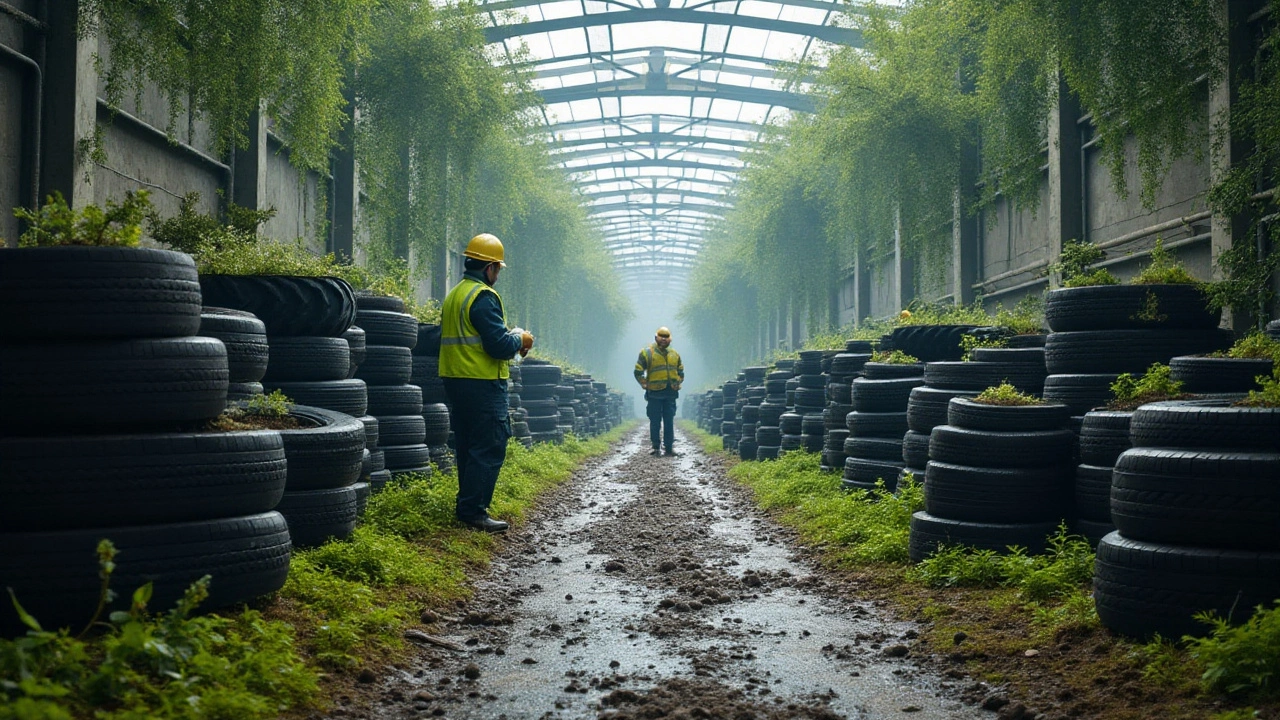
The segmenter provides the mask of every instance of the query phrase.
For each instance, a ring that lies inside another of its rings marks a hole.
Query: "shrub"
[[[1132,284],[1136,285],[1151,284],[1185,284],[1198,285],[1199,281],[1188,272],[1182,264],[1173,254],[1164,248],[1162,238],[1157,237],[1150,254],[1151,262],[1133,279]]]
[[[1212,613],[1201,613],[1195,617],[1213,629],[1208,636],[1201,638],[1185,638],[1190,656],[1204,666],[1201,682],[1207,690],[1224,691],[1228,693],[1251,692],[1274,696],[1280,689],[1280,600],[1270,609],[1259,606],[1245,624],[1234,625]]]
[[[973,357],[973,351],[980,348],[1003,348],[1008,346],[1008,337],[980,337],[976,335],[965,333],[961,338],[960,346],[963,352],[963,360],[968,361],[972,361]]]
[[[1146,403],[1187,398],[1191,396],[1182,392],[1183,383],[1172,379],[1172,369],[1167,365],[1155,362],[1141,377],[1136,378],[1130,373],[1121,374],[1112,384],[1111,388],[1114,398],[1106,407],[1112,410],[1132,410]]]
[[[1063,524],[1056,534],[1050,537],[1048,550],[1043,555],[1027,555],[1023,548],[1012,548],[1008,554],[1000,555],[993,551],[953,546],[944,547],[917,565],[912,572],[913,576],[930,587],[1015,587],[1024,600],[1039,601],[1067,597],[1077,592],[1083,584],[1089,582],[1093,575],[1094,553],[1085,539],[1069,534]]]
[[[1253,331],[1236,341],[1229,350],[1210,353],[1209,357],[1221,357],[1243,359],[1266,359],[1275,362],[1280,361],[1280,343],[1272,339],[1263,332]]]
[[[33,212],[21,207],[14,209],[14,215],[28,224],[28,229],[19,237],[19,247],[89,246],[112,247],[136,247],[140,241],[143,221],[151,207],[147,190],[126,192],[124,200],[120,205],[108,199],[105,211],[95,205],[89,205],[78,211],[72,209],[60,193],[55,191],[38,211]]]
[[[1091,269],[1090,266],[1106,258],[1106,253],[1091,243],[1085,243],[1072,240],[1064,243],[1058,263],[1051,264],[1048,271],[1059,273],[1062,279],[1062,286],[1067,288],[1098,285],[1110,285],[1119,284],[1119,279],[1105,269]]]
[[[1009,406],[1019,406],[1042,405],[1044,401],[1028,394],[1021,393],[1013,386],[1006,381],[1000,385],[987,388],[973,398],[974,402],[992,405]]]
[[[1038,334],[1043,332],[1044,324],[1043,295],[1027,295],[1018,302],[1012,310],[999,306],[996,313],[994,325],[1007,329],[1016,335]]]
[[[1280,407],[1280,363],[1276,364],[1271,377],[1263,375],[1257,376],[1256,381],[1260,386],[1260,390],[1250,390],[1248,397],[1234,404],[1243,407],[1262,407],[1273,408]]]
[[[907,354],[901,351],[895,350],[891,351],[878,351],[872,354],[871,362],[891,364],[916,364],[920,362],[916,357]]]

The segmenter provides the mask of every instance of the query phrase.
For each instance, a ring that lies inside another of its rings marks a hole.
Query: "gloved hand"
[[[527,356],[534,343],[534,336],[527,331],[521,331],[521,347],[519,354],[523,357]]]
[[[639,383],[642,388],[643,389],[647,391],[648,387],[648,385],[647,380],[643,378],[639,380]]]

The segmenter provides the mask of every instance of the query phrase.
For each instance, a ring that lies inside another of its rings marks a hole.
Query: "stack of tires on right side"
[[[1112,478],[1110,514],[1116,530],[1099,541],[1095,565],[1094,592],[1099,618],[1108,627],[1123,634],[1146,638],[1157,633],[1166,638],[1207,634],[1211,627],[1192,618],[1198,612],[1211,611],[1235,624],[1248,619],[1258,605],[1269,605],[1280,596],[1280,453],[1280,408],[1236,407],[1227,398],[1153,403],[1134,410],[1129,433],[1134,447],[1118,457]]]
[[[562,378],[562,369],[545,361],[526,358],[521,365],[522,389],[521,394],[523,406],[527,414],[527,421],[533,443],[548,442],[559,443],[563,441],[563,435],[559,428],[560,418],[560,411],[557,398],[557,388]]]

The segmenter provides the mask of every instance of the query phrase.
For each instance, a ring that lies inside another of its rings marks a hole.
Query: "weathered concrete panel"
[[[150,192],[151,199],[162,218],[178,213],[181,196],[193,191],[200,193],[199,211],[209,213],[216,212],[219,189],[225,181],[223,176],[183,153],[179,149],[117,117],[115,121],[99,125],[103,130],[103,144],[107,159],[104,165],[94,164],[94,202],[102,206],[108,200],[119,201],[127,190],[146,189]]]
[[[980,228],[980,278],[989,278],[1046,261],[1053,227],[1048,216],[1049,190],[1046,176],[1040,185],[1039,204],[1035,209],[1025,207],[1015,208],[1003,198],[999,199],[992,208],[984,211]],[[1017,279],[1023,281],[1030,279],[1031,275]]]
[[[0,103],[0,243],[16,243],[20,225],[10,210],[23,204],[27,193],[22,187],[20,167],[22,158],[22,116],[30,109],[24,101],[22,73],[9,65],[0,62],[0,96],[6,100]]]
[[[268,138],[266,199],[263,205],[275,208],[277,212],[274,218],[263,225],[262,232],[268,236],[281,241],[292,241],[301,237],[306,247],[317,254],[325,254],[326,248],[323,239],[318,237],[324,205],[321,193],[325,192],[325,187],[316,173],[307,173],[303,181],[298,170],[290,164],[287,151],[273,135]]]
[[[871,283],[871,307],[866,316],[873,318],[882,318],[897,314],[899,310],[898,294],[894,279],[894,259],[891,255],[872,261],[870,277]]]

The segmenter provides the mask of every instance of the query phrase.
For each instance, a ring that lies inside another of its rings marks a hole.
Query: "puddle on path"
[[[430,666],[406,669],[390,680],[394,701],[371,716],[488,719],[633,717],[619,709],[656,686],[683,680],[711,685],[770,712],[757,717],[810,717],[959,719],[992,716],[960,702],[957,683],[919,669],[909,659],[888,657],[886,649],[911,643],[911,625],[886,621],[873,606],[822,592],[814,568],[796,558],[769,521],[763,520],[729,489],[720,469],[695,450],[675,459],[650,457],[639,431],[606,460],[598,462],[563,489],[544,514],[514,535],[464,612],[503,618],[497,625],[454,625],[439,634],[460,643],[472,642],[469,651]],[[716,697],[688,697],[686,711],[696,706],[706,711],[679,717],[720,717]],[[480,674],[471,681],[458,673],[465,663],[474,663]],[[825,708],[827,715],[800,712],[805,708]]]

